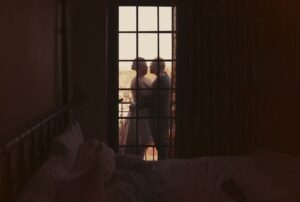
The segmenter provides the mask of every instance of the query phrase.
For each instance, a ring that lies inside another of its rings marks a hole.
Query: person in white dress
[[[121,130],[121,134],[120,145],[126,145],[125,149],[122,151],[126,154],[135,154],[143,157],[147,147],[143,145],[149,145],[154,143],[153,138],[151,133],[150,122],[146,117],[149,117],[150,109],[146,107],[146,108],[137,109],[136,107],[130,107],[129,114],[128,112],[127,118]],[[151,88],[152,84],[151,80],[145,77],[148,68],[146,62],[144,58],[137,58],[132,65],[132,70],[137,71],[137,76],[132,80],[130,85],[133,101],[132,105],[136,106],[148,99],[150,99],[151,93]],[[137,120],[137,116],[139,117]]]

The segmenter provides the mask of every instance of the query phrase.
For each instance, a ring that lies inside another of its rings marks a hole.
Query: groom
[[[152,86],[153,91],[152,92],[152,104],[150,112],[152,117],[157,117],[156,119],[152,119],[151,123],[152,133],[156,145],[158,150],[158,159],[163,159],[167,158],[168,148],[166,147],[168,143],[168,137],[170,126],[170,118],[166,118],[171,116],[171,81],[168,75],[165,70],[165,63],[162,58],[157,58],[152,61],[150,68],[150,73],[154,74],[158,77],[153,81]]]
[[[166,147],[168,143],[168,136],[170,127],[171,105],[171,81],[168,75],[165,70],[165,63],[162,58],[157,58],[152,61],[150,68],[150,73],[154,74],[158,77],[153,81],[152,86],[152,91],[150,99],[146,100],[139,104],[138,108],[144,108],[146,107],[150,109],[150,117],[153,117],[150,122],[152,136],[153,136],[158,152],[158,159],[167,159],[167,154],[168,148]]]

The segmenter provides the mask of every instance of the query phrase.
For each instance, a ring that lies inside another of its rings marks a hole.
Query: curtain
[[[207,155],[225,155],[246,154],[256,147],[256,137],[253,131],[253,100],[252,61],[254,46],[254,3],[250,0],[178,0],[177,5],[177,112],[177,134],[176,145],[177,157],[186,158]]]

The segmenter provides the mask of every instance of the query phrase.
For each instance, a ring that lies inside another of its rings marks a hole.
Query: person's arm
[[[132,110],[136,109],[140,109],[150,107],[153,105],[154,101],[153,102],[153,98],[151,95],[150,97],[138,100],[138,103],[133,103],[130,105],[130,109]]]
[[[147,96],[145,91],[143,95],[143,91],[140,91],[139,96],[139,97],[136,103],[131,105],[130,108],[131,109],[136,109],[136,108],[140,109],[149,107],[153,106],[155,100],[154,95],[155,94],[153,90],[152,92],[153,87],[153,83],[151,88],[150,89],[148,85],[149,90],[150,94],[147,94]],[[154,81],[154,86],[156,85],[156,81]]]

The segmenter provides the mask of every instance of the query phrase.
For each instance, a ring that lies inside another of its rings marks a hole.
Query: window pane
[[[157,57],[158,56],[157,39],[157,34],[139,34],[139,57],[142,57],[146,59],[151,59],[151,60]]]
[[[119,99],[122,99],[122,101],[123,102],[119,103],[119,107],[123,107],[120,105],[129,104],[133,103],[133,96],[132,94],[136,92],[132,90],[119,90]],[[125,106],[127,111],[128,110],[130,109]]]
[[[131,83],[133,79],[134,79],[136,75],[136,71],[132,70],[131,68],[132,62],[119,62],[119,88],[129,88],[131,87]]]
[[[123,101],[121,101],[123,102],[119,104],[119,117],[122,118],[126,118],[128,115],[129,111],[130,103]]]
[[[139,31],[157,31],[158,27],[157,26],[157,7],[139,7]]]
[[[171,80],[172,78],[172,62],[165,62],[165,70],[170,78]]]
[[[172,31],[172,7],[159,7],[159,17],[160,15],[159,23],[159,27],[160,31]]]
[[[136,58],[136,34],[129,34],[125,33],[127,34],[119,34],[119,59],[127,59],[132,60]]]
[[[172,59],[172,34],[160,34],[160,52],[159,54],[161,58],[166,59]]]
[[[119,7],[119,31],[136,31],[136,7]]]
[[[176,20],[177,14],[177,12],[176,7],[173,7],[173,29],[175,32],[177,28],[176,27],[176,22],[177,18]]]
[[[143,160],[144,159],[146,161],[154,161],[158,160],[158,156],[156,147],[154,146],[151,146],[147,147],[147,148],[145,152]]]

